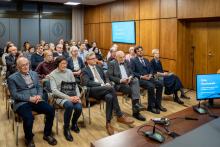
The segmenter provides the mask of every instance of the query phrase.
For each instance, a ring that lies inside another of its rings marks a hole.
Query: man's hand
[[[122,78],[121,83],[127,83],[127,79],[123,79]]]
[[[102,86],[112,86],[108,83],[107,83]]]
[[[166,72],[164,72],[164,76],[168,76],[168,73]]]
[[[44,78],[49,79],[50,79],[50,74],[47,74],[49,75],[45,75],[47,76]]]
[[[39,95],[36,96],[35,94],[32,98],[31,96],[30,102],[33,103],[37,104],[42,101],[42,97]]]
[[[152,75],[150,74],[151,75],[147,75],[146,80],[149,81],[151,79]]]
[[[78,75],[82,74],[81,73],[81,70],[77,71]]]
[[[128,78],[127,83],[125,84],[129,84],[131,80],[131,78]]]
[[[75,103],[77,103],[79,101],[80,97],[78,96],[73,96],[72,102]]]

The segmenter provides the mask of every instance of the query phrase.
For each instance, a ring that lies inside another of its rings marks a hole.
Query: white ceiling
[[[97,5],[113,1],[116,1],[114,0],[25,0],[28,1],[35,1],[50,2],[60,3],[71,2],[75,2],[80,3],[84,5]]]

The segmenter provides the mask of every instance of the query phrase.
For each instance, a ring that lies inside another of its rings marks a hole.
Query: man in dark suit
[[[38,44],[36,47],[36,51],[38,52],[32,54],[31,57],[31,61],[32,71],[36,71],[35,70],[40,63],[44,61],[44,56],[43,49],[42,45]]]
[[[67,58],[70,56],[65,52],[63,50],[63,45],[62,44],[58,44],[56,47],[57,52],[53,53],[53,57],[61,56],[65,56],[63,57]]]
[[[110,84],[110,82],[106,75],[105,75],[103,70],[101,66],[96,64],[97,60],[94,52],[88,52],[86,55],[86,60],[88,64],[82,71],[83,85],[88,87],[89,96],[93,98],[98,100],[102,99],[106,101],[106,127],[109,135],[113,135],[114,133],[114,131],[111,125],[110,121],[111,121],[112,114],[113,108],[116,112],[117,116],[117,121],[126,124],[131,124],[135,122],[131,119],[126,117],[121,111],[119,106],[117,97],[115,89]]]
[[[152,70],[148,59],[144,58],[143,57],[143,50],[141,46],[136,46],[134,50],[134,51],[137,55],[137,57],[133,58],[131,61],[131,68],[134,74],[134,76],[138,78],[141,87],[148,89],[148,106],[147,110],[153,112],[151,113],[160,114],[160,111],[162,111],[166,112],[167,110],[161,106],[162,97],[163,87],[163,83],[160,81],[156,81],[156,80],[152,78],[153,74],[153,70]],[[155,87],[156,89],[156,100],[155,97]]]
[[[139,104],[140,92],[140,88],[138,79],[133,79],[133,73],[130,67],[130,65],[129,61],[125,59],[124,52],[120,51],[116,53],[116,59],[108,63],[108,77],[111,81],[115,82],[115,87],[116,91],[119,91],[123,93],[128,94],[131,96],[132,101],[133,117],[134,117],[139,120],[145,121],[147,119],[139,113],[139,111],[147,109]]]
[[[56,139],[51,136],[52,129],[55,112],[55,111],[54,107],[43,101],[42,96],[43,96],[43,92],[37,73],[33,71],[29,71],[29,64],[27,59],[25,58],[19,58],[17,61],[17,67],[18,71],[10,76],[9,75],[8,81],[9,89],[12,97],[15,101],[14,111],[20,116],[22,117],[23,121],[23,127],[25,135],[26,142],[25,143],[27,147],[34,147],[33,137],[34,135],[32,132],[33,124],[34,120],[34,116],[32,115],[32,111],[34,111],[41,114],[45,114],[46,115],[46,119],[43,139],[49,143],[51,145],[56,145],[57,143]]]
[[[7,73],[9,71],[10,67],[14,64],[15,58],[17,51],[17,47],[13,46],[9,47],[9,52],[10,54],[9,55],[5,57],[6,61],[7,69]],[[6,73],[6,77],[7,79],[7,75]]]

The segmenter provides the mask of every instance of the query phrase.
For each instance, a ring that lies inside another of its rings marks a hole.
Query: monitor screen
[[[135,44],[135,21],[127,21],[125,22],[112,22],[112,42],[116,42],[125,43]]]
[[[216,98],[220,98],[220,74],[207,74],[203,75],[197,75],[196,78],[196,85],[197,87],[196,86],[197,92],[197,100],[211,99]]]

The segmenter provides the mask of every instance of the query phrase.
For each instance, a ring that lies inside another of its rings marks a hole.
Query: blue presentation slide
[[[202,99],[219,98],[220,98],[220,74],[208,74],[204,75],[197,75],[197,98],[198,100]]]
[[[135,22],[133,21],[128,21],[124,22],[112,22],[112,40],[113,42],[128,43],[135,44]]]

